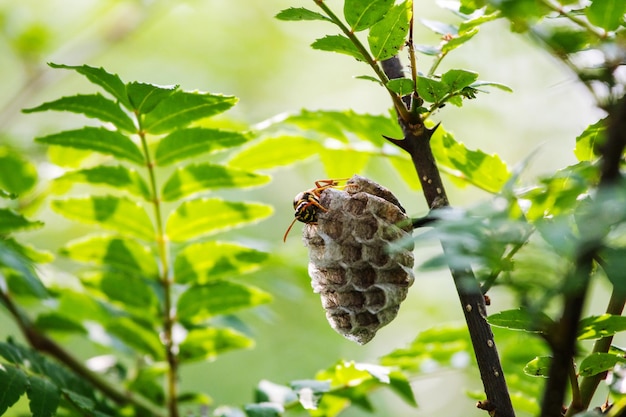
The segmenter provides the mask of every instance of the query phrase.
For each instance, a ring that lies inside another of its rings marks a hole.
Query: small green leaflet
[[[86,77],[91,82],[101,87],[122,103],[127,109],[132,110],[126,91],[126,87],[117,74],[110,74],[102,68],[97,68],[85,65],[81,66],[71,66],[49,63],[49,66],[56,69],[66,69],[73,70]]]
[[[0,208],[0,235],[6,234],[18,231],[37,229],[43,226],[43,222],[39,221],[31,221],[20,214],[13,211],[13,210],[5,208]]]
[[[364,60],[362,53],[352,42],[350,39],[342,35],[326,35],[325,37],[317,39],[310,45],[314,49],[345,54],[351,56],[360,61]]]
[[[143,197],[148,202],[151,198],[150,191],[145,181],[137,171],[121,165],[111,166],[102,165],[91,168],[72,171],[68,172],[64,175],[55,179],[54,182],[60,187],[66,186],[69,183],[88,183],[94,185],[104,185],[127,191],[135,195]]]
[[[134,276],[130,276],[112,271],[91,273],[89,277],[90,282],[96,282],[99,288],[109,299],[123,303],[129,306],[136,307],[148,311],[158,303],[154,290],[146,280]]]
[[[27,377],[23,370],[12,365],[6,364],[0,364],[0,415],[3,415],[7,409],[13,405],[22,395],[25,392],[28,385]]]
[[[163,101],[169,97],[178,89],[178,85],[161,87],[156,85],[138,82],[131,82],[126,85],[127,94],[132,107],[133,112],[140,114],[148,114]]]
[[[521,309],[507,310],[489,316],[487,320],[491,325],[506,328],[513,330],[518,330],[527,332],[540,333],[547,331],[554,323],[551,318],[542,312],[530,312],[527,310],[520,308]]]
[[[175,281],[179,283],[205,283],[213,280],[237,277],[257,270],[262,262],[267,259],[268,254],[235,243],[212,241],[187,245],[176,257],[174,265],[174,273]]]
[[[535,377],[547,377],[549,374],[549,370],[552,362],[552,358],[547,356],[541,356],[535,358],[526,364],[524,368],[524,374]]]
[[[607,314],[599,316],[593,316],[582,319],[579,324],[578,340],[583,340],[598,339],[609,336],[612,336],[619,332],[626,331],[626,317]]]
[[[13,149],[8,147],[0,146],[0,192],[3,191],[7,194],[5,197],[13,198],[26,192],[33,188],[37,181],[37,171],[33,163],[29,162]]]
[[[75,113],[83,114],[88,117],[96,118],[104,122],[109,122],[113,124],[118,128],[130,132],[136,132],[137,129],[132,120],[116,103],[98,93],[87,95],[78,95],[62,98],[51,102],[47,102],[39,106],[32,108],[23,110],[24,113],[32,113],[50,110],[57,111],[67,111]]]
[[[163,360],[164,350],[163,346],[158,336],[158,332],[152,328],[147,328],[141,325],[140,322],[129,317],[117,317],[108,322],[105,326],[106,330],[113,335],[118,338],[124,343],[136,349],[140,352],[150,355],[154,360]]]
[[[318,154],[322,148],[321,144],[314,140],[302,137],[290,136],[279,136],[281,137],[266,138],[252,144],[234,156],[227,165],[239,168],[254,171],[262,169],[268,169],[290,164]]]
[[[205,328],[201,329],[194,329],[190,331],[179,347],[180,351],[179,355],[180,361],[187,362],[202,360],[212,361],[219,355],[232,350],[239,349],[246,349],[254,347],[254,341],[242,334],[232,329],[226,328]]]
[[[352,31],[355,32],[361,31],[369,28],[376,23],[383,19],[385,15],[390,9],[393,6],[394,0],[373,0],[369,1],[357,0],[346,0],[344,3],[344,16]]]
[[[172,130],[186,127],[193,122],[222,113],[234,106],[238,100],[237,97],[201,92],[175,91],[176,92],[159,102],[158,106],[146,116],[142,127],[148,132],[154,134],[166,133]]]
[[[455,92],[459,91],[468,86],[478,79],[478,73],[470,71],[458,69],[451,69],[442,75],[441,81],[447,85],[451,92]]]
[[[29,383],[29,388],[27,391],[27,395],[29,399],[29,408],[33,417],[51,417],[56,414],[56,412],[60,399],[60,390],[51,382],[46,378],[32,375],[28,377]]]
[[[99,127],[83,127],[85,128],[75,130],[67,131],[36,138],[36,142],[85,150],[89,150],[131,161],[140,164],[144,164],[144,156],[138,147],[126,136],[118,132]]]
[[[12,239],[0,239],[0,265],[9,269],[17,272],[20,280],[19,284],[30,294],[41,299],[48,296],[47,290],[42,283],[35,271],[30,260],[22,253],[24,247],[20,246]]]
[[[180,129],[174,131],[159,141],[155,151],[155,160],[158,165],[165,166],[181,160],[197,156],[206,153],[212,153],[238,146],[245,143],[249,140],[248,136],[239,132],[193,127],[194,128]]]
[[[414,89],[414,84],[412,80],[405,78],[400,78],[396,79],[392,79],[386,84],[387,88],[391,90],[401,96],[404,96],[412,93]]]
[[[72,258],[81,262],[92,263],[110,268],[116,271],[122,272],[149,279],[156,279],[158,276],[158,269],[155,258],[149,248],[139,243],[135,240],[125,239],[119,237],[103,235],[96,235],[74,240],[70,242],[60,250],[61,254]]]
[[[442,52],[445,53],[449,52],[455,49],[468,41],[479,32],[479,27],[475,27],[454,37],[442,45]]]
[[[58,213],[70,219],[80,221],[89,224],[96,224],[108,229],[114,230],[120,233],[130,235],[148,241],[153,241],[156,233],[149,217],[142,206],[129,199],[124,197],[102,196],[93,196],[82,198],[71,198],[52,201],[52,208]]]
[[[172,241],[179,242],[184,242],[197,237],[211,235],[247,224],[257,222],[273,213],[272,206],[256,203],[232,202],[216,198],[209,199],[197,199],[183,202],[178,208],[171,213],[167,221],[166,228],[167,234]]]
[[[244,407],[246,417],[279,417],[283,415],[285,411],[284,407],[279,404],[268,402],[263,403],[247,404]]]
[[[272,179],[269,176],[245,171],[235,168],[205,163],[199,164],[186,165],[174,171],[163,187],[162,195],[163,201],[172,201],[200,192],[208,190],[213,190],[221,188],[237,188],[241,189],[266,184]]]
[[[584,9],[587,17],[592,24],[600,27],[608,31],[612,31],[617,30],[620,26],[624,24],[624,15],[626,12],[626,3],[622,0],[593,0],[589,6]]]
[[[574,151],[576,158],[580,161],[591,161],[598,155],[597,146],[605,142],[606,119],[602,119],[597,122],[588,126],[581,135],[576,138],[576,145]]]
[[[618,363],[626,364],[626,358],[620,357],[614,354],[597,352],[591,354],[585,358],[584,358],[579,367],[579,375],[583,377],[592,376],[611,369]]]
[[[426,77],[420,76],[417,80],[417,89],[419,96],[423,99],[428,102],[435,103],[440,103],[449,91],[448,86],[444,83],[440,81]]]
[[[177,313],[178,317],[182,323],[198,324],[218,315],[230,314],[245,309],[253,307],[270,302],[272,298],[270,294],[254,287],[226,281],[218,280],[201,285],[194,285],[187,289],[180,297],[177,304]]]
[[[389,9],[384,18],[371,27],[367,40],[372,54],[375,60],[380,61],[390,58],[396,54],[404,44],[408,34],[409,28],[409,23],[411,18],[412,0],[407,0]]]
[[[321,14],[302,7],[297,8],[291,7],[280,12],[275,16],[277,19],[285,21],[296,21],[315,20],[332,21]]]

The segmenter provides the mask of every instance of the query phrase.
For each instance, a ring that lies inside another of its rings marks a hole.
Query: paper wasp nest
[[[412,268],[414,263],[413,245],[405,240],[403,248],[395,244],[392,248],[389,243],[411,236],[412,225],[404,210],[390,191],[363,177],[355,175],[347,183],[344,190],[328,188],[321,192],[319,202],[327,211],[318,210],[317,224],[305,224],[303,235],[304,242],[309,249],[309,273],[314,291],[320,294],[328,321],[334,329],[348,339],[364,344],[371,340],[379,329],[393,320],[414,279]]]

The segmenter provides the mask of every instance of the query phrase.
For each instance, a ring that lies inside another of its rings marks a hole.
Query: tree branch
[[[478,403],[478,407],[487,411],[494,417],[514,417],[514,412],[491,328],[486,319],[487,314],[484,297],[469,263],[465,268],[450,268],[463,310],[473,346],[487,399]],[[409,112],[397,114],[404,136],[403,140],[387,138],[393,143],[408,152],[411,157],[421,184],[425,198],[430,209],[449,206],[447,195],[430,146],[430,138],[436,129],[427,129],[419,115]],[[380,63],[390,79],[403,77],[402,67],[397,56]],[[445,254],[449,252],[445,241],[441,242]],[[406,118],[406,114],[410,114],[410,118]]]

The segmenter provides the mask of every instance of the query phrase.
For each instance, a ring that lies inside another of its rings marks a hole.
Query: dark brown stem
[[[588,242],[580,249],[576,259],[574,270],[566,282],[564,306],[562,316],[559,323],[555,328],[551,340],[553,357],[548,379],[544,393],[541,417],[557,417],[561,415],[567,382],[566,366],[572,361],[575,353],[576,337],[580,318],[587,291],[594,258],[599,247],[601,237],[597,237],[595,242]],[[607,141],[601,149],[602,156],[601,165],[600,189],[608,189],[621,179],[620,166],[624,149],[626,145],[626,97],[624,97],[609,110]],[[581,393],[584,397],[579,404],[573,404],[573,408],[586,408],[597,385],[594,379],[581,386]],[[610,345],[610,339],[597,347],[608,350]]]
[[[478,407],[487,411],[493,417],[514,417],[514,412],[491,328],[486,319],[486,307],[484,298],[470,265],[462,268],[450,267],[451,272],[463,310],[477,361],[487,399],[478,403]],[[391,142],[408,152],[411,157],[421,184],[425,198],[430,209],[446,207],[449,203],[442,179],[430,146],[430,138],[436,129],[427,129],[418,115],[411,112],[411,119],[406,119],[399,113],[399,122],[404,134],[404,139],[386,138]],[[390,79],[402,77],[402,70],[398,57],[380,63]],[[449,253],[447,242],[441,241],[444,253]]]

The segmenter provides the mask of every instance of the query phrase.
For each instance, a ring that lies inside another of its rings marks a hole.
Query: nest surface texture
[[[325,189],[320,196],[320,203],[327,211],[319,211],[317,224],[306,224],[303,231],[303,240],[309,251],[309,269],[313,290],[321,295],[322,304],[331,327],[348,339],[364,344],[371,340],[379,329],[392,321],[397,315],[400,304],[406,297],[408,289],[414,280],[413,269],[414,262],[413,245],[408,238],[412,232],[412,224],[401,205],[389,190],[366,178],[355,175],[347,183],[344,190],[332,188]]]

